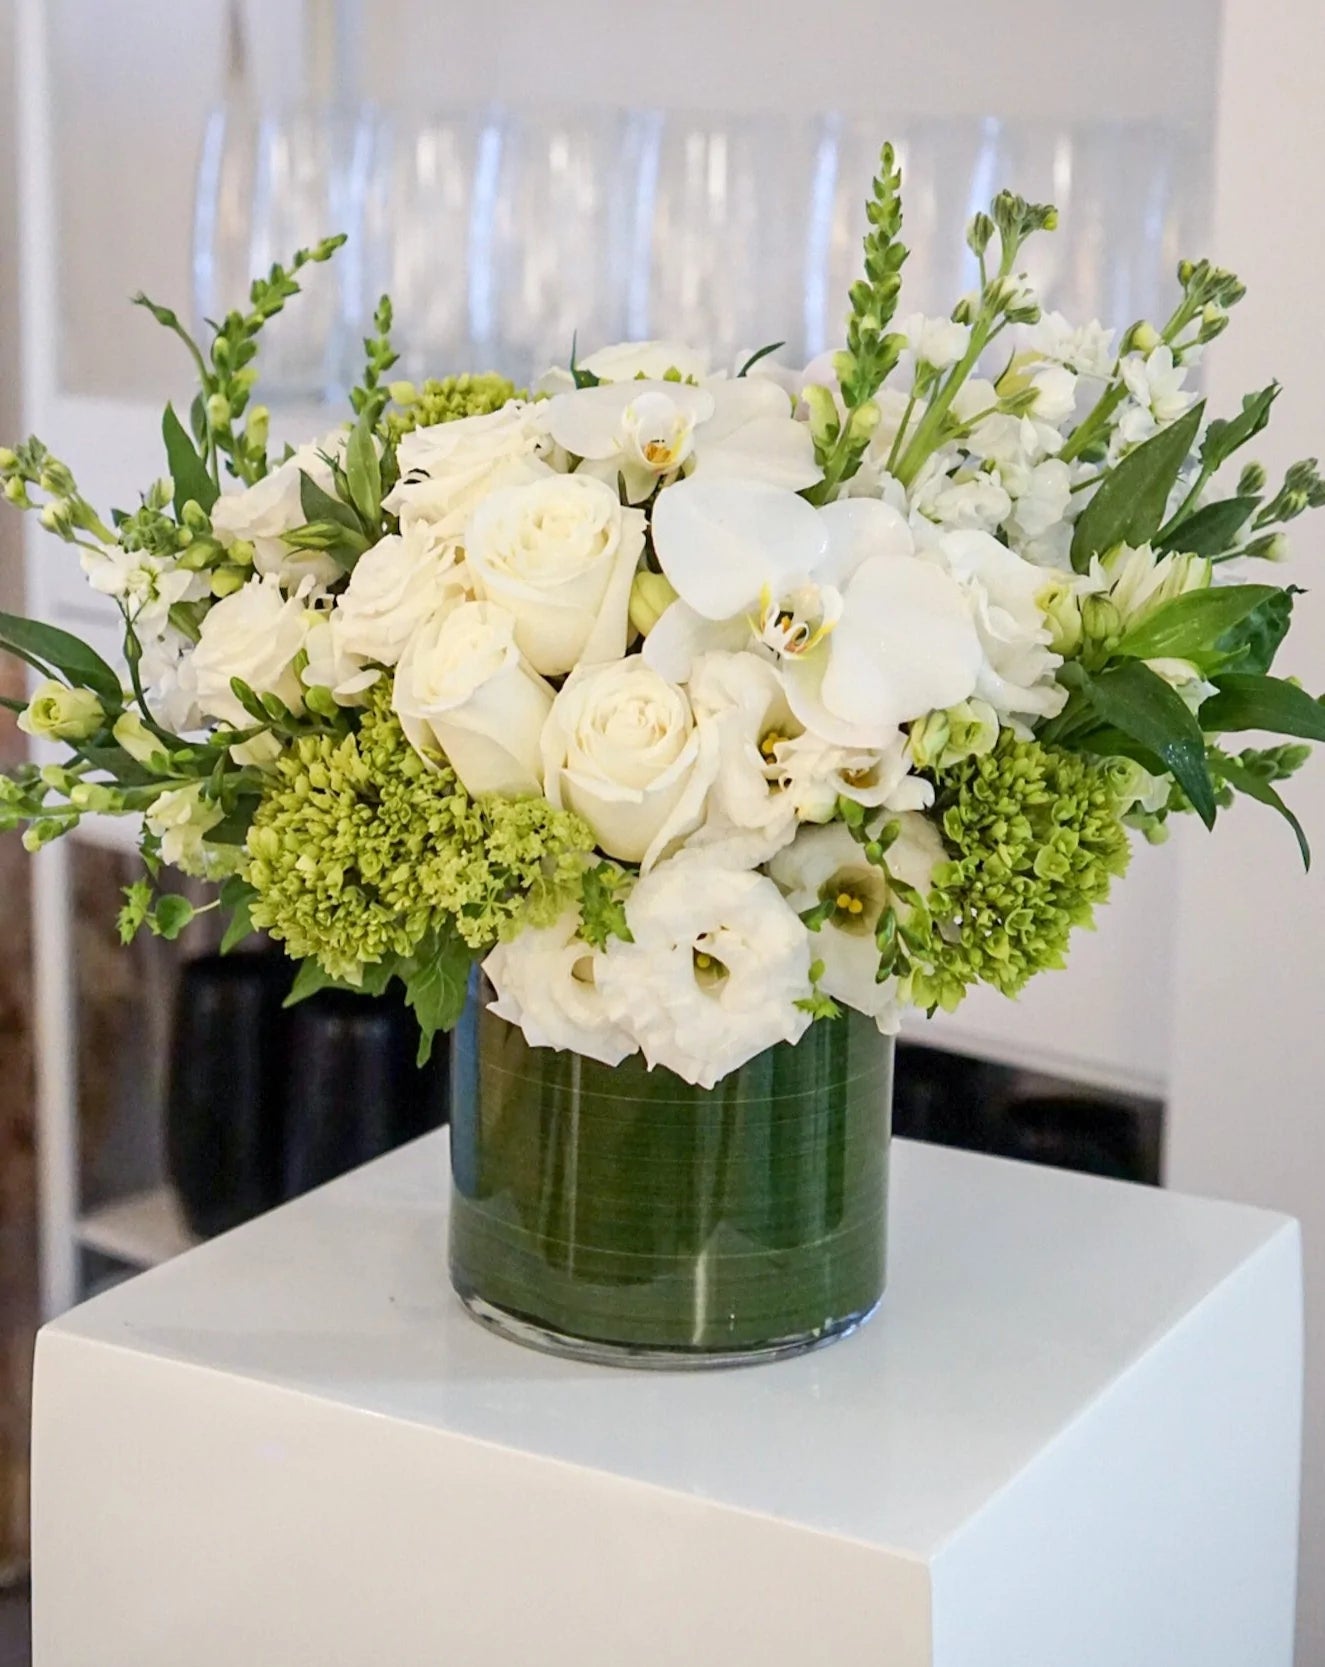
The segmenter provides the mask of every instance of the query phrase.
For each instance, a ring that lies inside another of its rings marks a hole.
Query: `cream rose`
[[[551,449],[542,405],[511,400],[501,410],[414,430],[401,438],[396,454],[401,478],[385,500],[385,507],[400,518],[403,527],[414,520],[429,522],[445,538],[459,539],[470,514],[485,495],[497,485],[536,478],[549,470],[540,457]]]
[[[496,489],[477,506],[464,539],[467,563],[479,593],[506,608],[516,620],[516,641],[537,672],[552,676],[563,674],[577,666],[619,659],[626,650],[631,586],[644,544],[645,518],[641,511],[623,508],[614,489],[589,476],[552,474],[531,483]]]
[[[301,683],[294,665],[315,617],[300,598],[286,598],[275,574],[252,580],[236,592],[215,604],[202,621],[199,641],[188,658],[186,672],[189,690],[202,713],[243,729],[252,721],[230,686],[233,678],[241,679],[259,695],[274,694],[294,712],[302,711]]]
[[[491,602],[467,602],[425,624],[412,638],[397,667],[392,703],[408,739],[425,759],[439,747],[468,792],[478,794],[490,792],[516,797],[541,793],[540,738],[552,701],[552,692],[523,659],[515,640],[513,618]]]
[[[602,850],[612,857],[650,867],[675,843],[699,826],[716,759],[714,748],[704,742],[684,693],[636,656],[608,665],[575,670],[557,696],[544,731],[542,749],[545,794],[555,806],[574,810],[590,825]]]
[[[339,645],[343,652],[387,666],[395,666],[412,635],[432,617],[466,598],[464,568],[456,562],[455,550],[426,522],[405,522],[400,534],[385,537],[361,556],[335,609]]]

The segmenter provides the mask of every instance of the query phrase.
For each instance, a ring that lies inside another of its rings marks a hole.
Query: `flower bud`
[[[184,527],[194,534],[205,532],[210,529],[210,521],[205,510],[194,500],[190,499],[184,504],[181,519]]]
[[[1145,321],[1140,321],[1129,330],[1125,343],[1125,350],[1138,352],[1147,355],[1161,344],[1162,338],[1153,325]]]
[[[1059,575],[1053,575],[1037,597],[1037,604],[1044,612],[1051,637],[1049,645],[1052,651],[1065,657],[1070,657],[1076,653],[1082,642],[1083,632],[1080,597],[1071,581]]]
[[[248,575],[243,571],[232,566],[216,569],[211,577],[210,586],[212,595],[219,600],[236,592],[247,582]]]
[[[33,737],[74,742],[87,739],[104,725],[105,715],[99,699],[92,691],[80,688],[70,688],[52,678],[38,685],[27,707],[17,720],[19,728]]]
[[[47,787],[55,791],[67,794],[78,781],[78,777],[65,767],[57,764],[52,764],[41,767],[39,780]]]
[[[811,435],[817,443],[823,444],[835,438],[839,427],[838,409],[831,390],[819,383],[810,383],[802,390],[802,398],[808,410]]]
[[[230,561],[232,565],[243,567],[252,566],[255,554],[255,548],[252,542],[248,540],[237,539],[229,545],[227,552]]]
[[[631,589],[629,612],[631,625],[643,636],[647,636],[661,615],[677,598],[677,593],[665,576],[645,570],[636,574]]]
[[[268,438],[270,414],[267,406],[254,406],[248,418],[246,428],[246,438],[252,448],[259,451],[265,451]]]
[[[45,505],[40,514],[40,523],[45,530],[62,535],[71,532],[73,526],[71,508],[65,499],[55,499]]]
[[[849,433],[852,441],[862,445],[867,444],[879,425],[881,415],[878,405],[872,400],[868,400],[852,411],[849,421]]]
[[[115,814],[123,809],[123,795],[115,789],[95,783],[80,782],[69,794],[70,803],[82,812]]]
[[[1238,479],[1237,488],[1238,495],[1258,495],[1263,492],[1267,481],[1267,476],[1264,467],[1258,463],[1250,463],[1244,467]]]
[[[915,768],[939,768],[939,762],[947,747],[950,735],[950,725],[945,711],[936,711],[912,723],[909,734],[908,748]]]
[[[1083,644],[1104,655],[1111,652],[1123,635],[1123,619],[1119,608],[1110,597],[1102,595],[1089,595],[1082,599],[1080,605]]]
[[[1282,530],[1257,537],[1246,546],[1245,553],[1247,557],[1274,562],[1281,562],[1287,559],[1289,552],[1289,538]]]
[[[973,698],[943,711],[933,713],[911,726],[909,748],[915,767],[939,771],[950,768],[965,759],[982,756],[992,750],[997,742],[999,731],[997,715],[988,703]]]
[[[17,453],[9,447],[0,446],[0,471],[8,471],[17,467],[19,459]]]
[[[65,821],[47,819],[32,822],[22,835],[22,847],[29,853],[35,853],[65,832],[69,824]]]
[[[144,765],[165,764],[165,753],[163,745],[151,732],[137,713],[131,710],[125,710],[114,724],[112,733],[118,744],[136,761]]]
[[[21,508],[30,508],[25,482],[15,474],[4,481],[3,494],[6,500],[11,504]]]
[[[227,400],[221,394],[217,393],[209,397],[206,404],[206,411],[208,422],[213,429],[226,427],[231,419],[231,408]]]

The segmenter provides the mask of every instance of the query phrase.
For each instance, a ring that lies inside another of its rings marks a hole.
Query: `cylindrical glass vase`
[[[486,1010],[486,997],[471,1004],[453,1041],[451,1277],[473,1317],[523,1344],[602,1363],[688,1367],[733,1365],[797,1354],[848,1333],[871,1314],[883,1292],[893,1047],[870,1020],[854,1013],[814,1024],[797,1046],[780,1043],[705,1091],[664,1069],[646,1070],[638,1055],[613,1068],[570,1053],[530,1047],[518,1029]]]

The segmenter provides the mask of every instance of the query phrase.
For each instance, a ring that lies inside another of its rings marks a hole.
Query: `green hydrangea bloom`
[[[1122,782],[1114,765],[1004,733],[992,753],[965,760],[936,777],[936,810],[951,860],[936,866],[927,904],[933,928],[909,975],[909,998],[922,1007],[956,1008],[968,986],[979,981],[1014,996],[1037,971],[1064,966],[1069,936],[1074,927],[1093,925],[1093,907],[1107,898],[1112,879],[1125,873],[1131,851],[1120,817]]]
[[[244,877],[258,893],[251,906],[252,922],[285,942],[293,958],[315,957],[330,976],[357,985],[366,966],[414,953],[430,930],[450,923],[476,954],[530,925],[547,926],[578,898],[592,833],[580,819],[537,798],[514,800],[493,796],[469,797],[449,768],[432,768],[410,747],[389,707],[389,687],[377,692],[356,734],[301,737],[280,759],[248,835]]]
[[[419,387],[397,385],[392,391],[400,396],[397,408],[389,409],[383,417],[382,430],[389,445],[394,446],[403,435],[413,430],[467,417],[492,413],[502,408],[510,399],[525,396],[511,381],[495,373],[466,374],[441,380],[428,379]]]

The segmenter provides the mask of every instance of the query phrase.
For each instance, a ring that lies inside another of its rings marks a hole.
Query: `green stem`
[[[909,486],[934,448],[954,398],[977,364],[982,353],[1004,326],[991,314],[978,320],[973,328],[967,352],[950,373],[927,408],[910,442],[906,447],[894,472],[896,477],[904,487]]]
[[[902,417],[900,424],[889,452],[886,464],[886,472],[892,475],[901,448],[902,442],[910,423],[918,398],[916,387],[913,382],[913,387]]]

